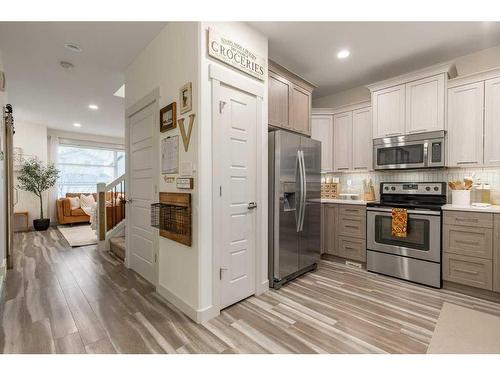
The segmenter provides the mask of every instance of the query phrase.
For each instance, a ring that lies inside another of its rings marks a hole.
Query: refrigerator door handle
[[[296,169],[296,178],[298,177],[299,178],[299,182],[300,188],[298,192],[297,191],[295,195],[296,207],[296,212],[295,216],[296,220],[296,231],[299,232],[300,230],[300,223],[302,208],[302,167],[300,155],[300,150],[297,150]]]
[[[306,203],[307,189],[307,184],[305,166],[304,154],[302,150],[300,150],[302,169],[302,174],[301,178],[302,182],[302,192],[301,196],[302,200],[301,205],[302,209],[301,210],[300,231],[304,230],[303,229],[303,225],[305,216]]]

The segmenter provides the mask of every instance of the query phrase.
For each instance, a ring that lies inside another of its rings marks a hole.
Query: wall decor
[[[191,161],[182,161],[184,162],[180,162],[179,171],[180,176],[187,177],[192,176],[194,171],[193,164]]]
[[[160,110],[160,132],[165,132],[168,130],[174,129],[176,126],[177,121],[176,114],[176,102],[171,103]]]
[[[227,37],[222,36],[213,29],[209,27],[208,34],[208,52],[210,56],[223,62],[260,80],[264,81],[267,74],[267,60],[264,58],[252,52],[243,46]]]
[[[180,88],[179,98],[180,104],[180,113],[182,114],[188,112],[192,110],[192,84],[193,83],[189,82]]]
[[[192,216],[191,193],[175,193],[159,192],[159,203],[155,203],[151,205],[151,226],[159,229],[160,236],[164,237],[191,247],[192,242]]]
[[[192,178],[178,177],[176,180],[176,187],[179,189],[193,189],[194,183],[194,179]]]
[[[190,114],[189,117],[189,127],[187,133],[186,132],[184,125],[184,118],[180,119],[179,120],[179,125],[180,131],[183,141],[185,151],[187,152],[188,150],[191,136],[194,123],[195,115],[196,114]]]
[[[161,144],[161,160],[162,174],[174,174],[178,173],[178,135],[162,139]]]
[[[164,179],[165,183],[174,183],[175,181],[175,177],[171,176],[164,176]]]

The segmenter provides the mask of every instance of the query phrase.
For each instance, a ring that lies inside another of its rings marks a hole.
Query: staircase
[[[120,259],[124,261],[126,256],[125,224],[126,222],[125,218],[126,188],[125,182],[127,177],[124,174],[109,184],[101,183],[97,184],[97,207],[96,218],[97,224],[96,229],[99,242],[98,243],[99,250],[110,251]]]
[[[123,261],[125,260],[125,253],[126,255],[125,246],[125,236],[116,236],[118,237],[113,237],[109,239],[110,251],[117,257]]]

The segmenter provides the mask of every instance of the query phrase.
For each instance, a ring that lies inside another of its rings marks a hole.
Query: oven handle
[[[436,216],[441,216],[441,212],[434,211],[420,210],[414,210],[410,209],[406,211],[409,214],[427,215]],[[375,208],[367,207],[367,211],[378,212],[385,212],[390,213],[392,212],[392,208]]]

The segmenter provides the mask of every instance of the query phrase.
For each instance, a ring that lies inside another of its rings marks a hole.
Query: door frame
[[[125,111],[125,157],[126,189],[126,193],[130,191],[131,185],[130,160],[130,117],[150,105],[153,105],[154,123],[158,123],[160,90],[158,86],[155,89],[128,107]],[[125,218],[125,236],[126,238],[125,263],[126,268],[130,268],[130,259],[129,255],[130,247],[130,227],[129,222],[131,215],[129,205],[126,203]],[[159,285],[159,239],[158,234],[153,234],[153,249],[156,255],[154,283],[155,288]],[[153,155],[159,155],[159,142],[155,140],[155,129],[153,129]],[[159,160],[155,159],[153,162],[153,179],[159,175]],[[158,194],[158,180],[156,180],[155,187],[156,194]]]
[[[267,236],[268,210],[268,187],[267,164],[268,159],[267,136],[267,128],[266,124],[267,112],[264,105],[265,93],[268,87],[264,84],[259,84],[254,81],[239,74],[211,63],[209,69],[209,75],[212,85],[211,89],[212,93],[212,134],[216,134],[215,130],[218,123],[219,102],[221,85],[227,85],[256,97],[256,168],[255,172],[256,178],[256,196],[257,206],[255,222],[255,267],[254,271],[255,289],[255,296],[268,290],[268,240]],[[221,240],[220,227],[215,224],[220,212],[219,206],[216,202],[219,197],[220,178],[215,163],[217,159],[217,151],[216,138],[212,137],[213,158],[212,163],[212,242],[213,256],[212,281],[213,285],[212,292],[212,303],[216,313],[220,313],[221,307],[221,284],[219,272],[221,265]]]

